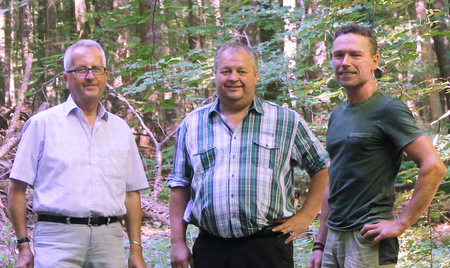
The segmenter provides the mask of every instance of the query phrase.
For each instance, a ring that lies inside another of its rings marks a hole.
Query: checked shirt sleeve
[[[174,153],[173,168],[171,173],[168,179],[168,187],[172,188],[177,187],[185,187],[189,185],[192,177],[192,170],[187,152],[186,140],[185,138],[187,129],[185,120],[183,121],[178,130],[176,140]]]
[[[310,177],[311,177],[319,171],[324,168],[328,167],[330,160],[329,155],[315,135],[312,132],[307,125],[303,118],[299,116],[299,120],[296,132],[295,140],[294,142],[293,157],[299,164],[302,169],[306,170]]]

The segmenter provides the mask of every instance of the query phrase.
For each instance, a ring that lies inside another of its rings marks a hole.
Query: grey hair
[[[215,54],[213,70],[215,74],[217,70],[218,63],[220,56],[224,51],[229,49],[235,52],[242,50],[247,51],[250,55],[255,72],[258,72],[259,66],[259,62],[258,64],[259,58],[257,52],[254,50],[249,46],[243,43],[237,41],[233,42],[227,43],[223,45],[217,50]]]
[[[94,47],[100,50],[101,52],[104,67],[106,67],[106,58],[105,53],[101,45],[97,42],[93,40],[89,39],[81,39],[75,43],[70,46],[65,52],[63,61],[64,71],[68,71],[71,66],[71,60],[72,62],[71,54],[73,50],[74,49],[78,47]]]

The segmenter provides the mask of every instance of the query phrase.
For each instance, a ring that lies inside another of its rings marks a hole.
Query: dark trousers
[[[193,246],[194,267],[197,268],[262,268],[294,268],[293,255],[293,243],[285,244],[284,241],[288,238],[289,234],[278,236],[273,236],[238,239],[225,239],[214,236],[202,230],[201,231]]]

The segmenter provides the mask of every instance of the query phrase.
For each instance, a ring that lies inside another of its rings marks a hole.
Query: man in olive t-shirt
[[[411,113],[404,103],[391,97],[379,89],[366,100],[356,103],[344,103],[334,110],[330,118],[326,142],[328,151],[334,160],[330,167],[329,172],[333,177],[330,186],[329,206],[332,212],[328,218],[328,226],[334,230],[340,231],[359,230],[367,223],[378,222],[385,219],[393,220],[392,211],[395,199],[394,189],[393,185],[402,160],[402,148],[423,135],[417,126]]]
[[[325,194],[320,227],[308,267],[343,267],[347,268],[358,267],[395,267],[398,254],[398,237],[419,218],[430,203],[445,173],[446,169],[429,138],[419,130],[410,111],[404,103],[393,98],[377,87],[374,77],[374,71],[378,66],[379,61],[376,39],[370,30],[361,26],[351,24],[342,27],[336,32],[332,50],[332,62],[336,79],[345,90],[347,101],[333,111],[330,118],[326,144],[331,158],[329,173],[330,184]],[[402,159],[403,151],[418,165],[420,169],[413,196],[400,215],[395,218],[392,212],[395,199],[394,192],[394,184]]]

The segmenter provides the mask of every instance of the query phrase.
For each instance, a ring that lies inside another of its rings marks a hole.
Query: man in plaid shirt
[[[168,184],[171,189],[170,204],[171,240],[172,246],[171,259],[172,267],[221,267],[294,267],[292,239],[306,230],[319,211],[323,192],[328,182],[327,170],[330,157],[298,113],[255,97],[258,72],[257,54],[248,46],[238,42],[225,44],[217,51],[214,64],[215,80],[218,97],[214,102],[190,113],[181,123],[177,136],[173,168]],[[294,201],[294,176],[293,169],[296,165],[303,169],[312,177],[308,195],[301,209],[296,211]],[[194,245],[192,256],[186,244],[186,230],[188,222],[199,227],[200,233]]]

